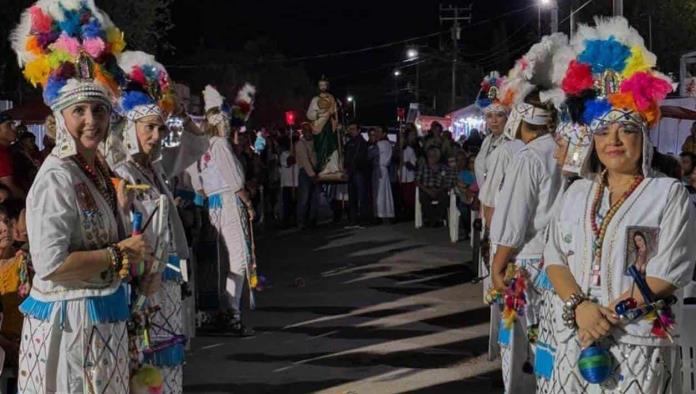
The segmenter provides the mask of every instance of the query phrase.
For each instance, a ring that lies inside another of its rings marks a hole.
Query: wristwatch
[[[576,308],[583,302],[589,300],[589,298],[583,294],[579,293],[573,293],[564,303],[563,308],[563,312],[562,317],[564,321],[564,325],[569,328],[573,329],[577,328],[576,319]]]

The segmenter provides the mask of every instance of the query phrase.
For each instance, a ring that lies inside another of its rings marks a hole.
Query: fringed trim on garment
[[[145,356],[145,360],[150,362],[154,365],[158,366],[173,367],[180,365],[184,362],[185,355],[184,344],[176,344],[159,351]]]
[[[208,197],[208,208],[211,209],[221,209],[223,206],[223,201],[222,194],[215,194]]]
[[[168,261],[168,263],[162,275],[162,279],[165,281],[174,281],[179,282],[182,280],[182,276],[180,270],[181,269],[180,264],[180,259],[175,255],[170,255]],[[176,269],[172,268],[176,266]]]
[[[48,302],[40,301],[36,299],[30,295],[20,304],[19,309],[23,314],[39,320],[46,321],[51,317],[53,311],[53,307],[56,302]]]
[[[542,268],[536,278],[535,277],[534,287],[538,289],[551,290],[553,290],[553,286],[551,282],[545,269]]]
[[[179,197],[187,201],[193,202],[194,205],[201,207],[205,207],[205,197],[193,191],[182,189],[177,189],[175,193],[175,197]]]
[[[90,297],[85,299],[88,317],[90,322],[98,324],[113,322],[127,321],[130,316],[126,291],[124,286],[119,286],[118,290],[113,294],[107,296],[97,297]],[[64,320],[67,309],[67,301],[56,301],[50,302],[37,300],[30,295],[20,306],[19,308],[22,313],[36,319],[46,321],[50,319],[55,305],[61,308],[61,322]]]
[[[103,323],[121,321],[127,321],[130,316],[130,311],[128,305],[128,299],[125,287],[122,284],[114,294],[102,297],[91,297],[87,299],[87,309],[90,320],[94,323]]]

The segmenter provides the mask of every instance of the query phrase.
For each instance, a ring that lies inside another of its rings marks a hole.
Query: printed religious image
[[[657,254],[658,246],[659,228],[653,227],[640,227],[636,226],[627,228],[626,263],[626,270],[630,265],[635,265],[641,273],[645,274],[647,263]]]

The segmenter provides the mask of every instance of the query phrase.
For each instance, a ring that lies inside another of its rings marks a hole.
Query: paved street
[[[259,239],[257,245],[260,271],[270,279],[272,287],[257,295],[257,311],[247,315],[248,321],[259,332],[256,337],[247,339],[200,337],[194,340],[185,373],[185,393],[462,393],[502,393],[498,364],[486,361],[488,334],[488,309],[481,304],[481,285],[463,284],[472,278],[468,243],[450,244],[445,229],[414,230],[411,222],[390,226],[380,226],[359,230],[326,227],[310,232],[286,232]]]

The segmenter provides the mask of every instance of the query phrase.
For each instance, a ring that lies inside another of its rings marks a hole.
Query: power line
[[[437,36],[451,32],[449,29],[423,35],[386,43],[353,50],[348,50],[312,55],[283,59],[275,59],[264,61],[264,63],[285,63],[302,61],[349,55],[387,48]],[[505,17],[514,14],[536,7],[532,5],[513,10],[478,22],[460,26],[462,30],[482,25]],[[181,69],[192,68],[214,68],[235,65],[240,63],[209,63],[207,64],[174,64],[166,65],[167,68],[177,68]]]

